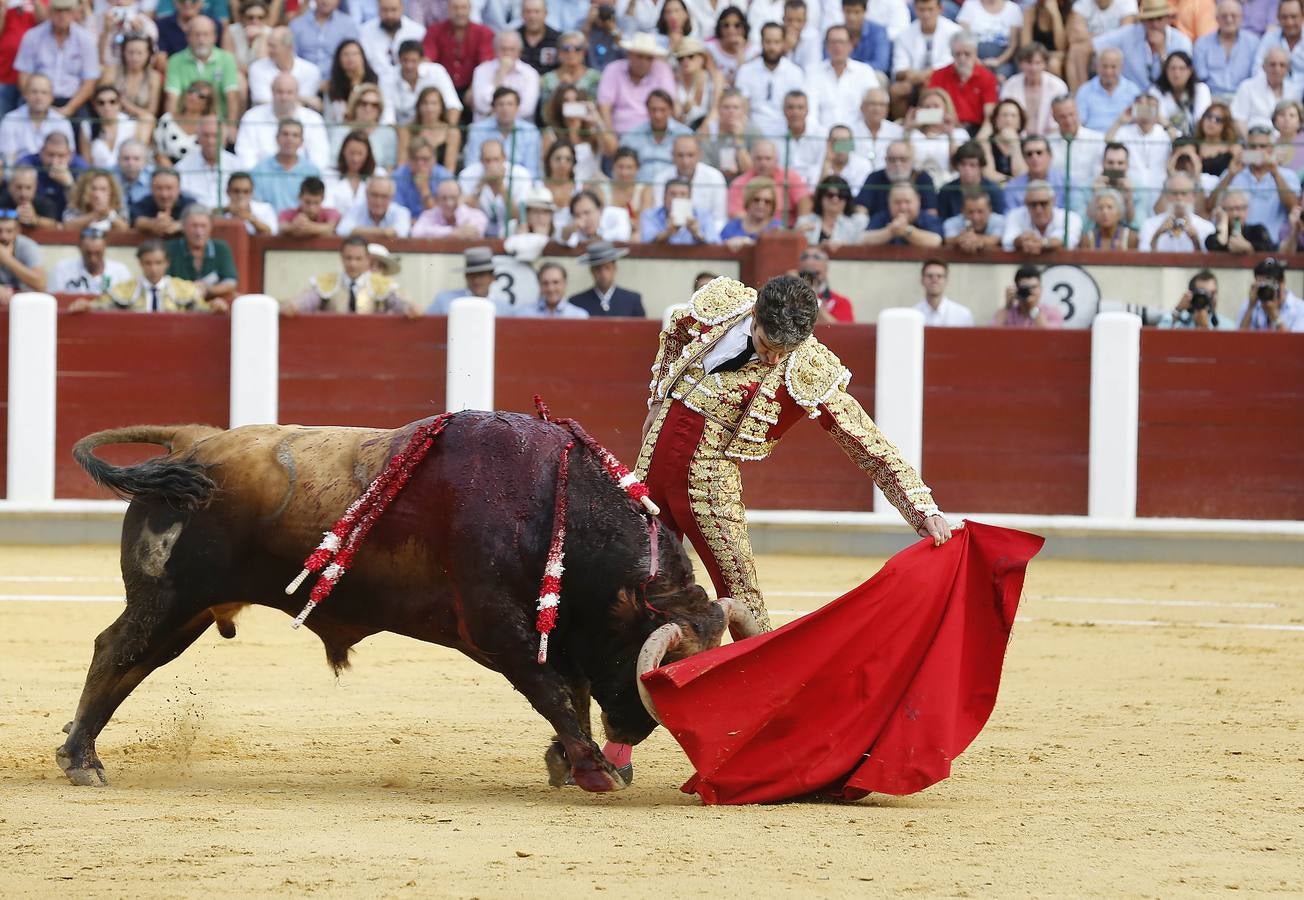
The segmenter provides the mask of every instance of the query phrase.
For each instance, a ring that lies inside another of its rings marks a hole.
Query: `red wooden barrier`
[[[925,338],[924,474],[943,509],[1018,513],[1081,514],[1087,513],[1090,373],[1090,331],[1064,331],[929,328]]]
[[[58,321],[56,452],[56,496],[63,498],[110,497],[93,485],[71,458],[71,446],[92,431],[133,424],[203,423],[226,427],[229,413],[230,322],[226,317],[177,314],[61,314]],[[119,464],[158,453],[158,448],[124,447],[107,449],[103,458]]]
[[[1304,478],[1301,474],[1301,449],[1304,445],[1304,335],[1222,334],[1148,330],[1142,332],[1140,418],[1138,456],[1138,515],[1260,519],[1304,519]]]

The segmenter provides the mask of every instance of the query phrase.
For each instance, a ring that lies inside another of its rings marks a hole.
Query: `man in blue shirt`
[[[418,137],[413,140],[409,148],[409,162],[395,170],[392,174],[396,189],[395,202],[407,208],[415,221],[425,210],[436,206],[436,191],[440,183],[452,177],[449,171],[435,162],[435,149],[423,138]]]
[[[118,164],[111,170],[123,189],[124,205],[129,209],[134,204],[150,195],[153,166],[149,164],[149,154],[144,144],[135,139],[129,139],[119,146],[117,156]]]
[[[317,167],[309,160],[298,155],[303,143],[303,126],[298,120],[286,118],[279,122],[276,136],[278,151],[274,156],[259,161],[252,169],[250,173],[254,180],[256,199],[270,204],[278,213],[297,206],[299,187],[304,178],[321,174]]]
[[[1121,115],[1143,91],[1139,86],[1122,76],[1123,56],[1120,50],[1111,48],[1100,52],[1097,58],[1097,75],[1080,86],[1076,96],[1082,121],[1088,128],[1102,132],[1111,130]]]
[[[1194,44],[1193,65],[1197,79],[1206,83],[1213,96],[1232,95],[1240,84],[1254,75],[1258,42],[1254,34],[1242,28],[1243,11],[1238,0],[1220,0],[1216,14],[1217,30],[1198,38]]]
[[[640,216],[640,240],[645,243],[655,243],[675,245],[719,244],[719,224],[714,222],[709,212],[692,206],[691,196],[692,186],[690,179],[676,176],[665,184],[663,206],[646,210]]]
[[[654,89],[647,98],[646,105],[649,120],[621,136],[620,145],[635,150],[639,158],[638,182],[656,184],[674,171],[672,151],[675,137],[692,135],[692,130],[672,118],[674,103],[669,94],[660,89]]]
[[[1138,15],[1139,22],[1109,31],[1094,38],[1093,45],[1097,55],[1110,48],[1119,49],[1123,55],[1123,77],[1136,84],[1148,86],[1160,76],[1163,63],[1169,54],[1180,50],[1192,54],[1192,42],[1185,34],[1171,24],[1173,17],[1167,0],[1146,0]]]
[[[900,182],[892,185],[888,193],[886,209],[871,218],[862,240],[865,245],[888,245],[926,247],[938,247],[942,245],[943,224],[934,214],[921,210],[920,195],[909,182]]]
[[[1028,185],[1033,181],[1044,181],[1049,183],[1054,190],[1056,207],[1065,207],[1065,180],[1063,170],[1052,166],[1053,159],[1048,142],[1045,138],[1030,134],[1021,141],[1021,151],[1027,165],[1026,173],[1007,181],[1004,189],[1005,209],[1013,210],[1023,206]]]
[[[844,23],[855,41],[850,58],[869,65],[877,71],[890,76],[892,46],[886,29],[881,25],[866,18],[867,0],[843,0]]]
[[[516,119],[520,103],[519,95],[513,88],[503,86],[495,89],[492,100],[492,117],[472,124],[467,130],[467,141],[464,151],[464,158],[468,160],[479,159],[481,145],[488,140],[496,140],[500,142],[508,159],[508,167],[515,165],[523,166],[535,180],[540,177],[540,137],[538,129],[530,122]]]
[[[331,71],[335,50],[344,40],[359,40],[358,25],[352,17],[339,10],[339,0],[316,0],[315,9],[303,13],[292,20],[290,26],[294,38],[296,55],[316,65],[325,78]]]
[[[1249,210],[1244,224],[1264,226],[1273,240],[1279,240],[1289,232],[1286,226],[1289,211],[1299,202],[1300,178],[1295,172],[1279,164],[1274,154],[1274,132],[1269,126],[1257,125],[1249,128],[1246,150],[1240,158],[1234,158],[1210,196],[1211,203],[1218,203],[1226,190],[1241,190],[1249,197]]]

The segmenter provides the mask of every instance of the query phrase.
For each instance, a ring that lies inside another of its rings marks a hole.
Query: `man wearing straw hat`
[[[1182,31],[1172,25],[1173,12],[1167,0],[1141,0],[1137,23],[1124,26],[1096,37],[1093,41],[1093,48],[1097,54],[1111,47],[1120,50],[1123,56],[1123,77],[1142,87],[1152,83],[1160,76],[1164,60],[1174,51],[1183,51],[1189,55],[1193,50],[1192,42]]]
[[[625,59],[609,63],[603,71],[597,90],[598,109],[604,128],[604,140],[612,145],[604,150],[611,153],[617,148],[618,136],[634,130],[648,121],[647,100],[652,92],[658,89],[673,97],[676,89],[672,72],[665,60],[668,52],[659,46],[652,35],[640,32],[629,39],[620,41],[620,45],[627,55]]]
[[[571,303],[587,312],[592,317],[637,317],[642,318],[646,316],[640,294],[616,286],[616,261],[629,253],[627,249],[617,248],[607,241],[598,240],[589,243],[585,253],[578,258],[578,263],[589,267],[593,280],[593,287],[570,298]]]

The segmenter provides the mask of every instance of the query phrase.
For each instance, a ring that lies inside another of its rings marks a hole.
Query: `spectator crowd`
[[[605,275],[630,243],[746,247],[770,229],[798,229],[815,252],[801,264],[820,285],[831,319],[850,318],[827,286],[827,252],[847,245],[949,247],[969,255],[1003,248],[1029,258],[1062,249],[1146,252],[1292,253],[1304,246],[1300,172],[1304,167],[1304,0],[739,0],[278,0],[10,0],[0,19],[0,289],[80,286],[112,303],[114,284],[134,306],[181,308],[191,293],[94,263],[96,235],[135,229],[151,262],[166,254],[165,276],[196,286],[192,307],[222,310],[236,291],[230,248],[211,236],[214,220],[236,221],[252,234],[348,238],[335,279],[286,309],[425,310],[381,291],[395,288],[373,248],[393,238],[503,238],[534,234],[584,251],[594,286],[561,302],[566,270],[545,266],[539,274],[544,315],[623,314],[643,308]],[[81,238],[79,265],[46,274],[16,239],[27,229],[70,228]],[[960,316],[945,294],[945,266],[924,273],[926,315],[945,325]],[[1013,325],[1036,272],[1032,265],[1006,298]],[[467,281],[486,272],[478,254],[466,262]],[[376,285],[357,286],[375,264]]]

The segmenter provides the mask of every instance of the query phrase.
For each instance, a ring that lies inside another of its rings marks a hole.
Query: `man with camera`
[[[1275,240],[1285,231],[1289,212],[1299,201],[1300,189],[1299,176],[1292,170],[1279,164],[1274,151],[1274,131],[1270,126],[1257,125],[1249,129],[1245,150],[1238,154],[1234,151],[1227,169],[1211,194],[1211,201],[1217,201],[1226,190],[1237,189],[1244,191],[1250,200],[1246,223],[1262,225]]]
[[[1206,238],[1205,246],[1208,251],[1244,254],[1255,252],[1272,252],[1276,247],[1277,241],[1261,223],[1247,224],[1250,205],[1249,197],[1244,190],[1232,189],[1223,193],[1221,202],[1215,213],[1215,232]]]
[[[1247,298],[1238,313],[1238,329],[1250,331],[1276,331],[1283,332],[1304,330],[1304,301],[1286,288],[1284,283],[1285,265],[1274,257],[1267,257],[1254,267],[1254,279]]]
[[[1203,249],[1205,239],[1214,232],[1214,224],[1196,215],[1194,211],[1195,190],[1193,178],[1179,172],[1166,178],[1162,200],[1164,210],[1146,219],[1141,228],[1138,249],[1144,252],[1197,252]]]
[[[1209,269],[1203,269],[1190,279],[1187,290],[1172,311],[1163,315],[1158,323],[1158,327],[1165,328],[1203,330],[1235,330],[1237,324],[1226,316],[1219,316],[1216,312],[1218,288],[1216,276]]]
[[[1042,307],[1041,302],[1042,287],[1040,271],[1034,266],[1024,265],[1016,271],[1013,284],[1005,288],[1005,305],[993,316],[993,325],[1000,327],[1025,328],[1061,328],[1063,324],[1063,315],[1054,302]]]
[[[1118,192],[1124,203],[1122,222],[1129,227],[1137,228],[1137,210],[1136,195],[1140,189],[1151,186],[1143,180],[1139,186],[1129,169],[1130,157],[1128,149],[1124,144],[1116,141],[1106,143],[1103,155],[1101,173],[1092,183],[1092,194],[1100,188],[1108,188]]]
[[[817,321],[821,324],[850,323],[854,322],[854,311],[850,299],[831,290],[828,280],[829,257],[820,247],[808,247],[800,253],[798,276],[808,283],[815,292],[820,302]]]

